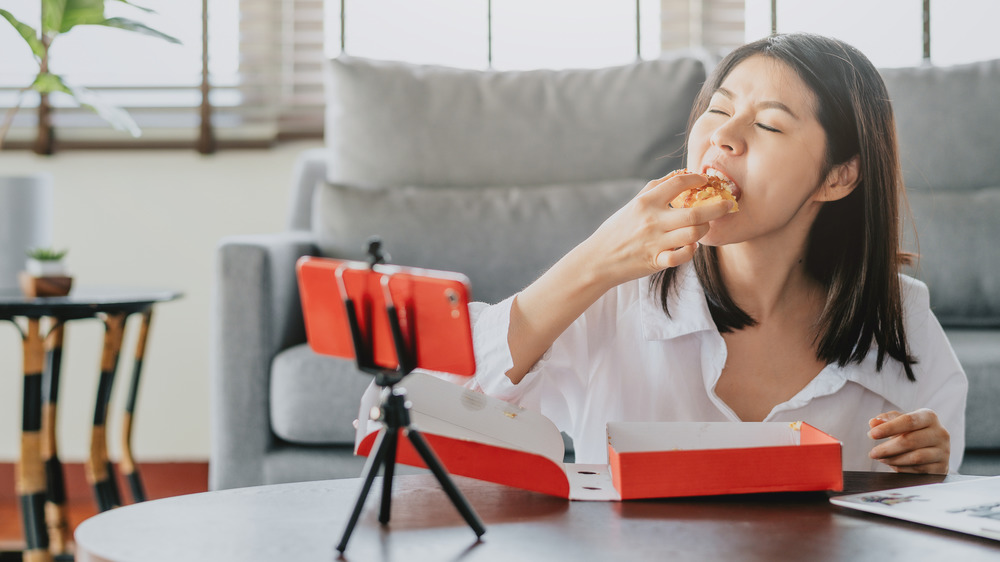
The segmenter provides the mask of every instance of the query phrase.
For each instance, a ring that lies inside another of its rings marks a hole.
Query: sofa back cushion
[[[950,67],[919,67],[882,70],[894,106],[903,173],[913,220],[904,227],[905,248],[920,255],[918,266],[907,271],[929,284],[931,303],[942,324],[954,326],[1000,326],[1000,173],[1000,159],[994,152],[1000,132],[1000,59]]]
[[[628,178],[654,179],[679,166],[686,124],[696,93],[705,79],[706,65],[701,56],[679,55],[602,69],[508,71],[479,71],[342,56],[327,62],[326,144],[329,151],[327,179],[331,183],[356,186],[434,186],[477,187],[511,185],[543,185]]]
[[[365,242],[369,236],[378,235],[382,238],[393,263],[462,272],[469,276],[475,301],[497,302],[525,287],[568,251],[585,238],[643,187],[645,180],[627,179],[588,183],[573,183],[526,187],[504,186],[479,188],[406,186],[365,189],[329,184],[319,186],[315,193],[312,221],[321,255],[364,260]]]

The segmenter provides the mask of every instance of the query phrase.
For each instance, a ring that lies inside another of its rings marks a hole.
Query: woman
[[[605,424],[612,420],[709,421],[807,421],[844,442],[844,469],[942,473],[959,469],[964,444],[965,375],[929,307],[926,286],[896,272],[904,257],[899,248],[899,201],[902,188],[892,112],[884,84],[872,64],[857,49],[828,38],[799,34],[771,37],[739,48],[721,62],[704,86],[692,111],[687,146],[687,172],[655,180],[529,287],[499,305],[473,307],[478,370],[474,384],[490,394],[540,410],[574,439],[578,462],[597,463],[606,461]],[[684,191],[704,184],[707,172],[733,181],[739,212],[729,213],[733,202],[718,202],[690,209],[671,208],[669,203]]]

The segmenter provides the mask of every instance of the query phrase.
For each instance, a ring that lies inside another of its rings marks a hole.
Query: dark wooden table
[[[359,561],[546,561],[679,560],[708,561],[751,560],[855,561],[1000,559],[999,542],[840,508],[828,503],[828,493],[791,493],[619,502],[575,502],[458,476],[454,479],[487,526],[486,534],[478,542],[431,475],[397,476],[389,526],[378,524],[378,493],[371,494],[343,559]],[[78,562],[239,561],[318,561],[339,559],[335,549],[359,490],[359,478],[227,490],[151,501],[105,512],[83,522],[76,531]],[[968,478],[847,472],[843,494]]]
[[[134,501],[143,501],[144,495],[138,471],[131,453],[131,431],[137,392],[149,327],[154,304],[179,298],[179,292],[123,288],[82,288],[74,289],[68,297],[27,298],[18,292],[0,292],[0,321],[10,321],[20,333],[23,344],[23,393],[21,443],[16,478],[26,545],[23,555],[25,561],[47,561],[57,557],[65,558],[70,552],[65,506],[66,497],[55,432],[62,351],[65,324],[70,321],[96,318],[104,323],[105,330],[94,418],[92,422],[90,454],[86,464],[86,476],[94,489],[99,509],[104,510],[123,504],[108,456],[106,428],[107,411],[119,358],[127,317],[140,313],[142,319],[132,372],[131,387],[123,421],[121,469],[129,482]]]

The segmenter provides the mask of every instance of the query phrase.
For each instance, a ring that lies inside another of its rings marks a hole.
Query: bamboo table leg
[[[148,309],[142,315],[142,320],[134,359],[132,377],[123,420],[122,441],[122,458],[120,464],[122,472],[129,484],[133,502],[141,502],[147,500],[139,472],[133,456],[131,442],[133,422],[142,367],[148,332],[152,314],[152,309]]]
[[[42,439],[41,452],[47,478],[47,501],[45,507],[45,513],[50,541],[50,550],[55,554],[68,554],[69,531],[66,508],[66,497],[63,467],[58,456],[56,429],[58,394],[64,333],[64,325],[60,322],[56,322],[51,327],[45,340],[46,356],[42,379]]]
[[[99,510],[103,512],[121,505],[120,497],[112,466],[108,458],[106,429],[107,413],[122,343],[126,314],[108,314],[104,320],[105,326],[104,343],[101,364],[101,372],[96,402],[91,439],[90,453],[86,466],[87,477],[94,490]]]
[[[23,390],[23,410],[20,457],[17,464],[16,481],[17,492],[19,496],[26,543],[23,560],[27,562],[51,561],[52,557],[49,551],[49,539],[45,521],[44,507],[46,496],[46,481],[41,449],[42,439],[42,371],[44,360],[44,344],[40,331],[40,319],[28,319],[28,330],[23,336],[24,385]]]

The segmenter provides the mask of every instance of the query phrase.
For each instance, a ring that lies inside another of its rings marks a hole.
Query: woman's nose
[[[734,120],[730,120],[715,129],[711,136],[711,141],[712,145],[723,150],[724,152],[736,155],[742,154],[746,150],[745,140],[738,130],[737,125]]]

